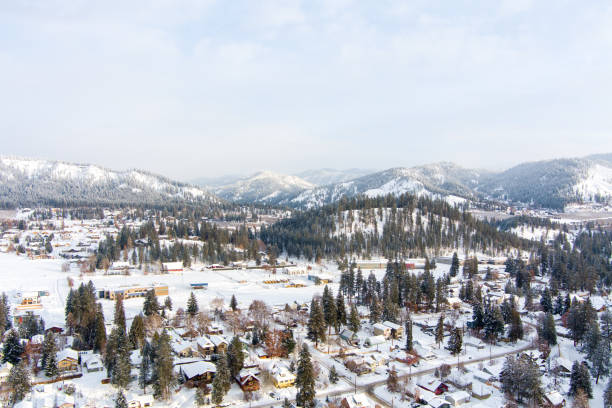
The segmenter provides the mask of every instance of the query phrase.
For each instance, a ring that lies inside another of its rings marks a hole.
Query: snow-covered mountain
[[[268,171],[261,171],[249,177],[241,179],[231,184],[219,187],[213,190],[215,194],[228,200],[239,202],[250,202],[275,204],[285,200],[302,191],[314,188],[315,185],[296,176],[286,175],[276,173]]]
[[[375,170],[355,168],[344,170],[340,170],[328,168],[322,169],[311,169],[295,174],[299,177],[317,186],[321,186],[349,181],[375,172]]]
[[[305,208],[310,208],[330,203],[338,200],[343,197],[350,197],[362,194],[372,197],[390,194],[397,195],[409,192],[417,195],[438,196],[460,201],[465,198],[474,198],[473,188],[477,186],[481,177],[481,172],[462,168],[454,164],[445,162],[409,168],[394,168],[374,173],[348,181],[310,189],[279,203],[287,205]]]
[[[174,181],[164,177],[139,170],[116,171],[89,164],[79,164],[56,161],[0,156],[0,204],[4,206],[71,205],[122,205],[126,204],[143,205],[165,205],[177,203],[211,203],[219,200],[204,189],[191,185]]]
[[[559,159],[526,163],[521,164],[499,173],[489,175],[476,189],[493,199],[524,203],[541,207],[556,208],[563,208],[566,204],[576,202],[607,202],[612,199],[612,162],[606,160],[606,155],[598,155],[598,157],[567,159]]]

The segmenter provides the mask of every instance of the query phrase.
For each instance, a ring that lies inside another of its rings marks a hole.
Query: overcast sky
[[[465,166],[499,169],[524,161],[612,151],[612,3],[608,1],[461,1],[325,0],[286,1],[104,0],[4,0],[0,2],[0,154],[94,163],[117,169],[142,168],[182,180],[233,173],[249,173],[263,168],[286,173],[321,167],[344,168],[355,167],[380,168],[417,165],[437,161],[453,161]]]

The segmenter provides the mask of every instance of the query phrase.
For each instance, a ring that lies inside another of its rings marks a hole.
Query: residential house
[[[57,353],[57,362],[58,368],[60,372],[71,371],[78,371],[78,363],[79,359],[78,352],[70,348],[66,348]]]
[[[243,392],[249,392],[258,391],[260,388],[260,381],[256,374],[255,370],[242,369],[239,374],[235,376],[235,379],[238,384]]]
[[[273,366],[271,371],[273,384],[277,388],[285,388],[293,386],[295,384],[296,376],[287,369],[284,365],[279,365],[277,364]]]
[[[401,325],[388,321],[384,321],[382,324],[385,326],[390,328],[390,333],[389,337],[393,338],[394,339],[398,339],[402,337],[403,335],[403,328]]]
[[[207,357],[211,355],[215,352],[215,346],[211,341],[209,338],[202,336],[203,337],[199,337],[196,341],[198,351],[203,357]]]
[[[459,406],[464,404],[470,401],[471,397],[469,393],[465,391],[461,390],[452,393],[445,396],[446,401],[447,401],[453,406]]]
[[[340,404],[342,408],[374,408],[375,406],[364,393],[358,393],[356,394],[352,394],[347,396],[342,399]]]
[[[382,336],[385,338],[383,339],[388,339],[391,335],[391,328],[381,323],[377,323],[373,325],[373,332],[374,336]]]
[[[197,386],[202,384],[206,384],[211,383],[214,378],[216,371],[216,366],[210,362],[204,361],[198,361],[193,363],[183,364],[179,366],[179,371],[181,376],[185,382],[189,381],[193,383]]]
[[[83,366],[88,373],[102,371],[104,367],[102,360],[99,354],[89,354],[91,355],[82,356],[81,361]]]
[[[227,341],[222,337],[217,335],[212,335],[209,340],[213,343],[214,347],[214,351],[216,354],[220,354],[226,352],[228,345]]]
[[[375,335],[377,336],[372,336],[368,337],[365,341],[365,344],[370,347],[375,346],[382,345],[380,344],[385,344],[386,340],[385,336],[379,335]]]
[[[340,334],[340,338],[344,340],[351,345],[356,345],[359,343],[359,339],[357,335],[352,331],[347,329],[343,329]]]
[[[440,395],[448,391],[448,386],[444,383],[436,379],[430,379],[426,378],[420,379],[416,384],[423,389],[433,393],[436,395]]]

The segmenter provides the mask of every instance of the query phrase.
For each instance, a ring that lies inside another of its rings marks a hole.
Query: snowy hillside
[[[477,171],[462,168],[451,163],[444,162],[410,168],[395,168],[375,173],[346,182],[320,187],[305,191],[283,204],[306,208],[310,208],[333,202],[345,196],[350,197],[362,194],[372,197],[390,194],[399,195],[407,192],[422,196],[453,196],[469,198],[474,196],[473,187],[478,185],[481,174]]]
[[[287,197],[308,189],[314,188],[314,184],[295,176],[285,175],[267,171],[262,171],[250,177],[239,180],[236,182],[213,190],[218,196],[232,201],[245,202],[272,203],[277,203]]]
[[[0,203],[6,206],[62,205],[119,204],[143,204],[160,205],[175,202],[215,202],[216,198],[201,188],[173,181],[164,177],[138,170],[116,171],[89,164],[79,164],[63,162],[2,156],[0,160]]]
[[[373,170],[355,168],[344,170],[326,168],[322,169],[315,169],[307,170],[295,175],[315,185],[320,186],[344,182],[358,178],[376,172]]]

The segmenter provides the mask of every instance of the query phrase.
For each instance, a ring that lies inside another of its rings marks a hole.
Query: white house
[[[445,395],[445,399],[454,406],[459,406],[468,402],[472,399],[471,398],[470,394],[465,391],[461,390],[460,390],[447,395]]]

